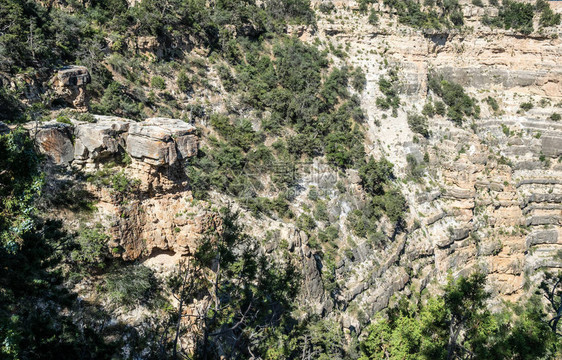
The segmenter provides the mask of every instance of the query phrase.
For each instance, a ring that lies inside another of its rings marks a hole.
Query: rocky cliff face
[[[434,32],[413,30],[399,24],[383,6],[374,8],[382,14],[378,26],[368,25],[366,16],[359,14],[353,2],[336,2],[335,13],[321,16],[316,34],[305,33],[302,39],[320,38],[324,43],[345,49],[352,64],[365,70],[368,84],[361,101],[368,114],[368,150],[375,156],[384,155],[397,165],[402,175],[408,173],[407,154],[421,159],[425,152],[430,159],[421,183],[408,182],[401,187],[408,196],[411,217],[407,233],[396,238],[390,246],[356,257],[354,265],[342,266],[341,274],[347,279],[342,297],[371,313],[385,307],[393,294],[401,290],[407,293],[418,293],[435,281],[442,282],[449,272],[460,275],[478,267],[488,274],[490,290],[501,298],[515,300],[535,285],[543,270],[562,268],[561,183],[562,125],[551,119],[551,114],[561,112],[562,86],[560,27],[524,36],[505,30],[492,30],[480,24],[482,14],[493,14],[496,9],[475,7],[466,2],[462,4],[468,30]],[[429,120],[430,138],[416,137],[407,126],[407,113],[419,113],[430,95],[427,83],[430,71],[463,85],[469,94],[480,101],[482,113],[472,126],[457,127],[439,115]],[[386,63],[398,69],[403,104],[396,118],[384,118],[374,102],[379,95],[378,78],[387,73]],[[490,95],[500,103],[500,112],[493,111],[484,101]],[[535,103],[534,109],[523,111],[519,106],[525,102]]]
[[[216,216],[205,203],[194,201],[189,192],[184,168],[188,159],[196,155],[198,150],[198,140],[194,127],[180,120],[161,118],[152,118],[141,123],[114,117],[96,116],[95,123],[74,121],[70,124],[55,122],[44,123],[37,127],[30,123],[30,131],[35,137],[38,148],[54,166],[62,166],[62,170],[72,168],[75,173],[74,180],[85,185],[98,199],[96,219],[103,221],[109,229],[112,239],[109,244],[115,255],[130,260],[166,252],[171,256],[179,256],[191,254],[196,245],[196,241],[207,229],[220,227]],[[54,186],[51,191],[56,191],[56,174],[50,183]],[[84,177],[90,181],[79,181]]]
[[[305,41],[319,41],[325,46],[341,47],[347,54],[347,61],[365,71],[368,82],[360,100],[367,114],[365,147],[369,155],[384,156],[393,162],[400,177],[408,178],[408,155],[427,165],[419,181],[402,181],[400,186],[408,201],[409,211],[404,231],[396,232],[384,219],[378,227],[386,239],[376,246],[355,236],[346,224],[350,212],[361,207],[361,185],[356,173],[349,172],[343,176],[332,169],[314,168],[326,177],[340,178],[347,192],[336,189],[335,182],[325,187],[329,219],[320,228],[332,225],[339,229],[339,255],[335,272],[340,291],[331,297],[326,290],[322,269],[325,263],[309,241],[307,234],[292,223],[266,217],[257,218],[243,210],[243,220],[249,232],[264,239],[264,251],[280,254],[286,251],[294,255],[301,267],[304,281],[300,302],[321,314],[339,314],[343,325],[349,329],[360,329],[364,320],[389,304],[397,293],[418,296],[426,289],[435,290],[448,274],[466,274],[477,268],[488,274],[488,288],[500,299],[516,300],[525,296],[546,270],[562,268],[562,124],[551,115],[562,112],[561,27],[527,35],[482,26],[480,20],[484,13],[493,14],[496,9],[462,3],[467,29],[444,31],[418,31],[399,24],[388,9],[374,5],[381,15],[378,26],[369,25],[366,16],[357,12],[357,3],[335,2],[335,11],[328,15],[319,13],[317,30],[300,27],[289,31]],[[186,160],[197,154],[198,139],[192,126],[178,120],[157,118],[138,123],[123,119],[98,116],[95,123],[48,123],[35,130],[38,147],[58,165],[68,165],[92,175],[110,161],[128,155],[132,161],[121,168],[131,179],[138,179],[138,195],[125,201],[110,191],[88,185],[101,201],[99,208],[112,232],[112,245],[125,260],[137,259],[168,252],[170,256],[191,254],[197,240],[206,229],[220,226],[208,203],[193,201],[185,175]],[[480,103],[481,115],[473,123],[457,126],[439,114],[429,119],[430,137],[415,136],[408,125],[408,113],[418,113],[433,94],[427,89],[430,72],[460,84]],[[402,104],[395,117],[386,116],[376,105],[376,98],[381,95],[378,79],[392,67],[397,69]],[[308,193],[300,190],[290,208],[299,215]],[[298,182],[301,189],[320,185],[318,179],[304,178]],[[212,194],[212,202],[224,205],[231,200],[227,196]],[[497,101],[500,110],[495,110],[485,101],[490,96]],[[520,105],[527,102],[535,104],[531,110],[521,109]],[[225,105],[217,98],[216,109]],[[333,56],[335,64],[345,61]]]

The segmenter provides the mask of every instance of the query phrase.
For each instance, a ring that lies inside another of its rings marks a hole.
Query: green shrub
[[[534,106],[532,102],[525,102],[520,104],[520,109],[526,111],[528,111],[534,107],[532,106]]]
[[[555,121],[559,121],[561,119],[561,115],[558,113],[553,113],[550,117],[551,120]]]
[[[441,115],[441,116],[445,115],[446,111],[446,107],[444,103],[442,101],[438,101],[436,102],[435,103],[435,112],[437,115]]]
[[[105,264],[104,260],[108,252],[107,245],[109,238],[109,236],[104,233],[100,225],[94,228],[86,228],[80,231],[76,239],[79,248],[71,252],[71,256],[72,260],[80,264],[89,267],[103,268]]]
[[[296,225],[301,229],[307,231],[313,230],[316,226],[316,223],[314,219],[309,215],[305,213],[303,213],[297,218]]]
[[[61,114],[57,116],[56,121],[60,123],[71,124],[72,124],[71,120],[70,119],[67,115],[63,114]]]
[[[105,289],[111,302],[117,305],[129,308],[142,304],[149,304],[152,299],[154,299],[158,291],[158,283],[151,269],[141,265],[133,265],[120,268],[115,272],[108,275],[105,281]]]
[[[398,189],[390,189],[389,191],[385,192],[385,194],[381,196],[377,196],[373,198],[373,204],[376,208],[382,208],[392,223],[399,225],[403,219],[407,208],[406,200],[402,194]]]
[[[424,167],[423,165],[418,163],[418,162],[414,156],[410,154],[408,154],[406,158],[408,166],[408,172],[410,176],[411,176],[413,180],[418,181],[422,178],[424,171]]]
[[[114,191],[124,194],[132,191],[140,185],[140,180],[136,179],[131,179],[124,173],[126,172],[121,171],[111,177],[111,185]]]
[[[258,134],[253,130],[251,122],[246,119],[237,119],[234,125],[226,115],[216,114],[212,114],[210,118],[210,122],[214,129],[226,140],[234,146],[242,148],[245,151],[247,151],[260,140],[259,134]]]
[[[351,230],[355,235],[359,237],[366,238],[371,234],[376,232],[377,228],[377,220],[375,217],[371,218],[366,215],[364,211],[358,210],[354,210],[348,214],[347,219],[348,225]]]
[[[508,126],[504,125],[506,124],[501,124],[502,130],[502,131],[507,137],[511,136],[511,131]]]
[[[394,178],[393,169],[393,164],[384,158],[378,161],[371,158],[359,169],[359,173],[364,189],[371,194],[384,194],[384,186]]]
[[[319,230],[318,233],[318,238],[323,242],[332,242],[338,239],[339,235],[339,232],[337,228],[333,226],[329,226],[324,230]]]
[[[318,7],[319,11],[325,14],[329,14],[335,9],[335,5],[330,1],[325,1],[321,3],[320,4]]]
[[[177,78],[177,85],[180,91],[185,93],[190,91],[192,90],[191,81],[188,76],[184,71],[180,71]]]
[[[428,117],[433,118],[434,114],[435,116],[435,111],[434,107],[431,102],[427,102],[424,106],[422,110],[422,114]]]
[[[151,87],[158,90],[164,90],[166,89],[166,85],[165,81],[162,77],[158,76],[153,76],[151,80]]]
[[[314,215],[316,220],[321,221],[329,221],[329,217],[326,205],[323,201],[319,201],[316,205],[314,211]]]
[[[319,198],[318,190],[316,186],[311,186],[310,188],[307,196],[308,198],[309,199],[313,201],[317,201]]]
[[[115,115],[135,119],[141,119],[142,110],[144,106],[142,102],[136,102],[132,100],[133,96],[128,92],[127,88],[117,82],[111,82],[104,91],[103,95],[98,102],[92,102],[91,108],[94,113],[106,115]]]
[[[353,87],[356,91],[361,92],[365,89],[366,79],[365,73],[361,67],[356,67],[351,74],[352,80],[352,85]]]
[[[455,11],[450,15],[450,19],[452,23],[456,26],[460,26],[464,25],[464,17],[462,12],[460,11]]]
[[[541,26],[548,27],[560,25],[561,21],[561,15],[554,12],[550,7],[549,3],[544,0],[537,0],[535,4],[536,9],[541,12],[539,23]]]
[[[217,66],[217,71],[220,79],[224,87],[227,92],[231,92],[235,90],[236,88],[237,83],[236,79],[232,74],[230,70],[226,65],[221,64]]]
[[[496,112],[499,110],[499,106],[497,102],[493,97],[489,96],[485,99],[486,102],[493,111]]]
[[[408,124],[411,130],[415,133],[417,133],[425,137],[429,137],[428,123],[426,118],[424,116],[417,114],[409,113],[407,119]]]
[[[429,87],[437,96],[441,97],[444,102],[448,107],[447,115],[451,120],[457,124],[461,124],[464,120],[464,116],[470,116],[475,117],[479,116],[480,108],[475,104],[475,100],[473,99],[465,93],[463,87],[459,84],[445,80],[442,80],[439,76],[431,75],[428,82]],[[436,103],[436,114],[446,110]]]
[[[372,9],[371,10],[369,14],[368,21],[369,24],[374,26],[378,25],[379,21],[379,16],[377,12]]]
[[[377,98],[376,103],[379,108],[386,110],[390,108],[397,109],[400,105],[400,100],[398,94],[397,88],[398,76],[396,70],[390,70],[388,78],[383,76],[379,77],[379,90],[386,96],[383,98]]]
[[[282,20],[287,22],[301,24],[299,23],[311,24],[315,24],[315,15],[310,6],[310,0],[265,0],[265,10],[274,18],[278,20]]]
[[[533,30],[533,25],[534,9],[533,4],[517,2],[509,0],[504,0],[498,16],[505,29],[513,29],[519,31],[524,34],[530,34]]]
[[[472,0],[472,4],[475,6],[479,7],[483,7],[484,5],[482,1],[483,0]]]

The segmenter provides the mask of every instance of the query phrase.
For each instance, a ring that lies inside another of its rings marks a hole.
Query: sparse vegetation
[[[409,113],[407,119],[408,124],[411,130],[415,133],[417,133],[425,137],[429,137],[428,123],[426,118],[424,116],[417,114]]]
[[[528,111],[532,109],[533,107],[533,103],[531,102],[525,102],[520,104],[520,109],[524,111]]]
[[[459,125],[463,123],[465,116],[470,116],[476,118],[478,118],[480,114],[480,109],[475,100],[466,94],[462,86],[458,84],[444,80],[440,76],[432,74],[429,79],[428,86],[433,93],[443,99],[444,104],[448,105],[447,117],[455,123]],[[444,106],[436,104],[436,113],[440,114],[445,112]]]

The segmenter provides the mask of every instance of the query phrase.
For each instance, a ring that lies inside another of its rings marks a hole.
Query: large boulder
[[[74,149],[76,160],[81,161],[91,160],[95,161],[102,157],[110,156],[118,153],[120,148],[125,149],[125,140],[123,136],[128,130],[130,125],[133,121],[126,119],[111,117],[98,117],[97,123],[85,123],[77,124],[74,129],[75,141]]]
[[[92,81],[88,69],[83,66],[67,66],[60,69],[51,81],[51,85],[55,94],[57,99],[65,102],[79,111],[88,111],[88,100],[86,90],[86,85]]]
[[[40,152],[44,154],[53,161],[56,165],[64,165],[68,164],[74,160],[74,147],[71,138],[71,129],[70,125],[53,122],[49,122],[41,126],[35,135],[35,140]]]
[[[173,165],[179,160],[185,159],[196,155],[197,151],[197,138],[195,132],[195,127],[186,123],[181,120],[164,118],[152,118],[142,122],[130,124],[127,140],[127,151],[131,157],[138,159],[153,165]]]

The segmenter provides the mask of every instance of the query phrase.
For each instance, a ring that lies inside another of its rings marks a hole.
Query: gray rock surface
[[[87,111],[88,107],[88,99],[85,86],[91,82],[91,78],[88,69],[83,66],[66,66],[57,72],[51,81],[52,86],[56,96],[59,99],[64,101],[79,111]]]
[[[130,125],[127,140],[127,152],[134,158],[141,159],[146,162],[154,165],[175,164],[178,159],[184,159],[195,155],[197,151],[197,141],[194,127],[180,120],[164,118],[152,118],[140,123],[134,123]]]
[[[135,160],[157,167],[165,165],[172,165],[196,155],[198,150],[198,142],[194,127],[180,120],[175,119],[157,118],[149,119],[144,122],[135,122],[131,120],[114,117],[96,116],[96,122],[75,122],[71,125],[54,122],[40,124],[35,138],[40,152],[46,155],[57,164],[71,164],[80,167],[87,163],[101,162],[105,158],[120,156],[125,152]],[[35,125],[30,123],[26,127],[33,133]]]

